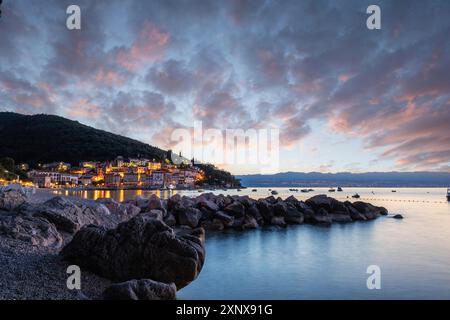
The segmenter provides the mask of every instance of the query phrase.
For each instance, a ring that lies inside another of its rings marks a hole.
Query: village
[[[132,159],[134,158],[127,159],[119,155],[115,160],[102,162],[90,161],[81,162],[77,167],[70,166],[71,164],[63,162],[57,162],[45,164],[40,164],[37,169],[29,170],[26,164],[22,164],[20,169],[27,172],[28,177],[34,186],[40,188],[78,188],[133,189],[187,189],[194,188],[197,182],[201,182],[204,178],[204,174],[202,170],[195,166],[193,162],[185,161],[179,164],[174,164],[169,161],[159,162],[140,158]]]

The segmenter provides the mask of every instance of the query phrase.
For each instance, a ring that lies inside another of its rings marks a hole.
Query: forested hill
[[[25,162],[32,165],[57,161],[62,161],[77,165],[81,161],[94,160],[101,161],[114,159],[118,156],[129,157],[138,157],[161,160],[166,156],[166,151],[129,138],[93,128],[62,117],[51,115],[25,115],[9,112],[0,112],[0,157],[9,157],[14,159],[16,163]]]

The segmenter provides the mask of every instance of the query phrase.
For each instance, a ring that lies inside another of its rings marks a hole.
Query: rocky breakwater
[[[0,255],[0,263],[6,263],[5,267],[14,265],[14,269],[0,275],[0,283],[7,283],[0,290],[0,297],[11,298],[31,297],[46,298],[65,298],[70,297],[65,286],[66,269],[69,264],[77,264],[84,273],[92,274],[96,283],[108,284],[95,297],[80,293],[78,297],[98,299],[176,299],[176,290],[185,286],[196,278],[201,270],[205,257],[203,228],[176,231],[161,221],[167,213],[161,200],[155,199],[145,200],[145,205],[140,207],[132,203],[119,203],[110,199],[100,199],[93,201],[55,197],[41,203],[32,203],[28,197],[28,192],[20,187],[16,187],[0,191],[0,253],[4,251],[9,254],[4,256]],[[42,289],[30,282],[25,291],[39,290],[41,292],[24,292],[18,296],[14,279],[29,273],[30,279],[48,276],[52,278],[57,274],[62,275],[55,283],[55,279],[40,279],[44,284],[54,283],[55,288],[51,287],[48,297],[41,295]],[[52,269],[56,265],[64,268],[48,273],[46,266],[50,261]],[[90,283],[83,282],[83,287],[89,289]],[[96,280],[96,276],[109,281]],[[34,262],[27,261],[31,256]],[[89,291],[100,290],[96,288]]]
[[[239,230],[254,229],[263,226],[270,226],[285,227],[291,224],[315,224],[328,226],[334,223],[347,223],[355,221],[363,221],[372,220],[389,213],[384,207],[378,207],[362,201],[352,202],[348,201],[342,202],[324,195],[317,195],[305,201],[301,201],[292,196],[286,199],[276,198],[272,196],[256,200],[246,196],[226,196],[209,193],[193,198],[185,196],[175,195],[166,201],[162,201],[158,199],[152,199],[148,202],[161,201],[162,205],[158,210],[162,210],[164,214],[157,216],[168,225],[173,227],[192,228],[202,227],[208,230],[216,230],[235,229]]]
[[[292,196],[284,200],[273,196],[256,200],[246,196],[226,196],[209,193],[193,198],[177,194],[166,200],[153,196],[120,203],[110,199],[100,199],[93,201],[55,197],[44,202],[34,203],[28,197],[28,193],[19,187],[0,190],[0,267],[9,271],[0,275],[0,283],[6,283],[0,290],[0,297],[19,298],[16,279],[28,273],[35,279],[37,274],[42,276],[41,285],[34,288],[25,283],[26,297],[53,298],[68,298],[65,285],[67,265],[74,264],[80,266],[83,274],[89,273],[88,281],[83,282],[83,288],[92,289],[93,295],[83,292],[82,297],[97,299],[176,299],[176,291],[192,282],[200,273],[205,260],[205,231],[245,230],[268,226],[283,228],[291,224],[314,224],[328,226],[334,223],[346,223],[371,220],[387,214],[387,209],[362,202],[342,202],[321,194],[302,202]],[[49,290],[49,296],[42,297],[42,285],[53,286]],[[22,255],[29,257],[32,252],[33,262],[29,263]],[[39,257],[31,248],[39,248]],[[7,256],[2,257],[2,252],[8,252]],[[17,252],[18,247],[25,248]]]

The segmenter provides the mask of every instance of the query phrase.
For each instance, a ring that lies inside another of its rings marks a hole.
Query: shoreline
[[[160,287],[165,288],[166,295],[160,298],[175,299],[174,282],[178,291],[197,278],[203,266],[205,234],[232,230],[238,232],[269,227],[283,229],[293,225],[309,224],[327,226],[337,223],[348,223],[369,221],[388,215],[387,209],[359,201],[353,203],[340,201],[323,195],[317,195],[305,201],[300,201],[291,196],[285,200],[271,196],[256,200],[246,196],[228,196],[205,193],[193,198],[176,194],[168,199],[161,199],[153,194],[147,199],[141,198],[120,202],[110,199],[87,200],[49,194],[51,198],[31,202],[19,189],[0,193],[0,266],[9,271],[0,275],[0,282],[7,284],[0,289],[0,298],[9,299],[103,299],[105,290],[114,291],[114,283],[120,282],[127,287],[137,289],[135,279],[149,279],[145,288],[154,298]],[[79,265],[83,271],[84,290],[75,294],[65,287],[66,267],[71,264]],[[27,274],[21,284],[23,292],[15,292],[14,278],[19,274]],[[168,257],[162,269],[152,250],[158,251],[157,257]],[[26,283],[38,274],[38,284]],[[44,283],[48,296],[38,287]],[[148,292],[140,296],[148,297]],[[43,273],[36,270],[48,270]],[[153,236],[152,232],[161,233]],[[136,270],[135,266],[142,266]]]

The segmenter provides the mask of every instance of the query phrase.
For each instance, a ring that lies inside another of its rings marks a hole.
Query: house
[[[162,171],[153,171],[151,175],[151,185],[154,186],[163,186],[164,184],[165,173]]]
[[[137,186],[140,180],[139,178],[139,174],[137,173],[132,172],[128,172],[123,174],[123,184],[127,186]]]
[[[41,177],[49,177],[52,184],[59,185],[77,185],[78,183],[78,175],[71,174],[67,173],[63,173],[51,171],[41,171],[33,170],[28,173],[28,177],[33,181],[39,181],[42,183],[40,180]]]
[[[79,178],[79,183],[85,186],[88,186],[92,184],[94,176],[89,174],[90,175],[84,175]]]
[[[57,182],[62,185],[78,185],[79,176],[78,175],[70,174],[66,174],[60,173],[58,177],[57,175]]]
[[[45,164],[42,165],[42,169],[46,170],[62,172],[70,170],[71,166],[69,163],[59,162],[55,162],[51,163]]]
[[[119,187],[121,183],[121,177],[119,174],[113,173],[109,173],[104,176],[105,184],[108,187]]]
[[[39,188],[51,188],[52,186],[51,178],[49,176],[45,176],[41,175],[42,176],[36,176],[32,178],[32,180],[33,184]]]

